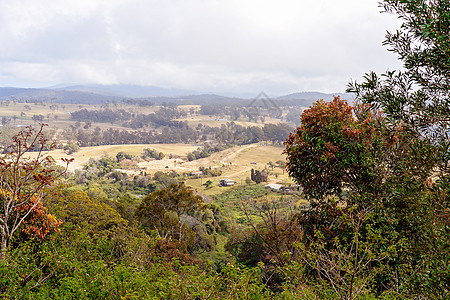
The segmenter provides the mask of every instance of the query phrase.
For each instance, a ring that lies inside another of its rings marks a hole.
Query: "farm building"
[[[234,180],[228,179],[221,179],[219,182],[219,186],[233,186],[236,182]]]
[[[264,186],[268,188],[269,188],[273,191],[279,191],[281,190],[283,186],[281,184],[277,184],[273,183],[272,184],[268,184]]]

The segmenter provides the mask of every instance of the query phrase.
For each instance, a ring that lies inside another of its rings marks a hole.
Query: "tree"
[[[204,184],[206,188],[206,189],[210,188],[213,183],[211,180],[207,180]]]
[[[33,115],[32,117],[33,121],[38,122],[43,122],[44,118],[44,116],[42,115]]]
[[[2,117],[1,122],[3,126],[4,126],[9,123],[11,119],[6,117]]]
[[[170,240],[174,240],[181,244],[182,243],[189,247],[193,242],[193,231],[185,225],[186,220],[185,216],[192,215],[195,211],[203,209],[203,200],[201,196],[195,194],[191,188],[185,186],[183,182],[178,184],[172,184],[168,187],[151,193],[145,197],[136,212],[137,218],[146,229],[156,231],[159,237]]]
[[[268,176],[267,172],[264,170],[261,171],[257,170],[251,169],[251,180],[257,183],[258,184],[262,182],[267,182]]]
[[[446,0],[386,0],[381,4],[385,11],[396,15],[403,20],[400,30],[394,33],[387,33],[384,44],[402,60],[405,71],[392,71],[380,76],[372,72],[365,75],[363,83],[351,82],[348,91],[356,93],[356,99],[374,109],[381,109],[391,127],[401,126],[412,135],[411,150],[419,157],[425,153],[428,159],[418,160],[411,159],[403,167],[409,166],[406,173],[405,168],[397,169],[396,178],[392,177],[388,179],[389,187],[384,195],[385,201],[390,200],[388,208],[399,222],[407,228],[403,233],[408,242],[404,245],[403,270],[407,276],[404,283],[408,290],[414,293],[437,299],[449,298],[450,283],[447,266],[449,262],[444,258],[450,256],[450,244],[448,238],[450,234],[449,222],[450,200],[448,189],[450,178],[450,9],[450,2]],[[414,176],[413,167],[417,170],[425,169],[421,177]]]
[[[436,148],[403,126],[391,124],[381,113],[365,106],[352,107],[337,97],[331,102],[318,101],[301,116],[301,126],[286,140],[287,171],[303,188],[310,201],[310,208],[300,213],[298,220],[305,233],[307,246],[318,243],[318,237],[323,236],[324,246],[320,253],[340,251],[348,246],[336,244],[334,240],[342,240],[355,235],[355,228],[343,221],[353,211],[371,211],[370,218],[365,218],[359,228],[366,228],[370,225],[376,230],[384,232],[385,237],[389,237],[388,242],[375,246],[370,244],[369,231],[359,231],[360,241],[366,243],[367,247],[376,250],[371,262],[378,264],[384,256],[382,249],[388,247],[404,247],[404,239],[420,239],[425,231],[424,224],[428,218],[419,200],[426,192],[429,179],[435,166]],[[389,259],[390,267],[399,268],[404,262],[405,256],[392,255]],[[381,281],[375,283],[379,286],[392,286],[395,278],[383,275]],[[367,274],[370,278],[375,274]]]
[[[417,133],[423,139],[429,140],[432,144],[439,145],[440,161],[437,165],[444,173],[448,173],[450,153],[450,141],[449,136],[450,122],[450,3],[445,0],[414,1],[410,0],[386,0],[381,4],[385,11],[396,15],[404,21],[400,30],[394,33],[388,32],[384,44],[389,46],[389,50],[397,54],[403,62],[405,71],[392,71],[380,76],[372,72],[365,75],[365,81],[361,83],[354,82],[349,85],[348,91],[355,93],[358,100],[371,105],[377,109],[381,109],[389,120],[396,124],[400,123]]]
[[[36,204],[36,199],[34,196],[27,205],[20,206],[17,210],[18,214],[22,216],[28,212],[30,208],[34,206],[34,208],[29,215],[25,218],[20,231],[18,235],[14,239],[13,245],[16,245],[30,238],[36,238],[42,240],[48,235],[53,232],[58,232],[62,221],[52,214],[49,214],[47,208],[43,205],[42,201]]]
[[[153,176],[153,180],[158,184],[164,188],[168,188],[169,187],[173,184],[177,184],[178,182],[179,181],[175,178],[176,171],[175,174],[166,173],[161,171],[157,171]]]
[[[392,131],[375,130],[374,124],[384,122],[378,113],[369,113],[359,106],[356,110],[345,101],[336,96],[331,102],[318,101],[301,115],[301,126],[294,131],[285,142],[286,148],[284,152],[287,156],[286,168],[292,178],[302,185],[306,194],[316,200],[320,200],[332,195],[342,197],[344,191],[350,189],[360,192],[376,193],[377,184],[381,182],[388,167],[393,168],[396,146],[399,146],[399,137],[402,133],[400,127]]]
[[[166,155],[162,152],[158,152],[158,151],[154,149],[147,148],[145,149],[144,149],[142,154],[141,157],[145,159],[149,158],[153,158],[157,160],[162,160],[165,156]]]
[[[387,270],[395,270],[400,273],[396,278],[387,272],[375,276],[372,283],[378,293],[398,285],[404,292],[405,297],[424,295],[437,299],[445,299],[449,296],[448,263],[450,245],[448,240],[450,203],[448,195],[450,148],[449,134],[450,130],[450,63],[450,4],[446,1],[385,0],[382,5],[387,12],[397,14],[404,22],[400,31],[394,34],[388,33],[385,43],[404,61],[405,71],[400,72],[390,71],[380,77],[373,73],[366,74],[363,83],[350,83],[348,91],[355,93],[358,105],[352,107],[338,98],[329,103],[319,101],[301,116],[301,126],[286,140],[287,171],[304,189],[311,201],[310,209],[299,214],[299,221],[305,231],[307,245],[313,245],[321,235],[324,246],[322,256],[315,261],[320,261],[327,252],[334,253],[352,244],[337,246],[334,241],[352,241],[347,238],[355,236],[355,229],[344,222],[352,211],[370,211],[370,217],[362,219],[357,239],[375,250],[371,266],[380,264]],[[369,244],[369,228],[383,233],[384,242],[379,244]],[[386,259],[382,259],[385,248],[395,248]],[[340,253],[352,254],[346,250]]]
[[[80,150],[80,148],[76,143],[72,142],[68,142],[68,143],[64,145],[63,149],[68,152],[66,153],[69,155],[70,155]]]
[[[21,131],[13,137],[13,141],[11,145],[4,150],[4,154],[0,156],[0,235],[1,241],[0,248],[2,256],[6,256],[6,251],[14,234],[21,228],[29,228],[24,223],[40,223],[37,221],[26,221],[33,216],[41,216],[48,219],[52,217],[45,214],[45,210],[41,206],[42,199],[51,195],[49,189],[57,184],[59,179],[65,172],[69,163],[74,159],[61,159],[66,163],[66,167],[62,169],[56,167],[54,161],[51,157],[45,154],[45,150],[54,147],[54,144],[49,144],[43,133],[44,125],[41,125],[37,130],[30,126]],[[28,152],[35,151],[34,159],[27,157]],[[43,238],[49,231],[39,233]]]

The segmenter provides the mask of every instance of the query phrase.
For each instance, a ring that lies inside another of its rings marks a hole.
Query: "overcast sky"
[[[261,90],[274,96],[302,91],[343,92],[351,79],[360,80],[364,73],[370,70],[380,72],[401,67],[395,56],[381,45],[386,31],[397,29],[400,23],[395,16],[380,13],[377,0],[164,0],[48,0],[0,0],[0,86],[41,87],[64,83],[133,84],[185,89],[201,92],[258,94]]]

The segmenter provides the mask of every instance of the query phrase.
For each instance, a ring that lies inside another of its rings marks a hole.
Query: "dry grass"
[[[90,147],[83,147],[77,152],[70,155],[66,154],[63,150],[59,149],[47,152],[51,156],[58,162],[60,162],[62,158],[74,158],[74,161],[70,164],[69,169],[70,170],[80,169],[90,158],[99,158],[106,155],[112,157],[116,156],[118,152],[124,152],[136,156],[140,156],[145,148],[152,148],[164,153],[167,155],[171,153],[178,156],[184,156],[189,152],[196,150],[197,146],[182,144],[138,144],[134,145],[109,145]],[[164,170],[166,165],[169,165],[169,159],[165,159],[163,160],[153,162],[159,162],[157,168],[160,170]],[[36,153],[30,153],[28,156],[33,157]]]
[[[284,148],[268,145],[255,144],[243,146],[237,146],[214,154],[207,158],[197,160],[190,162],[186,160],[186,153],[197,150],[198,146],[182,144],[142,144],[138,145],[112,145],[92,147],[84,147],[72,155],[68,155],[61,150],[52,151],[48,153],[58,161],[63,157],[75,159],[70,166],[70,170],[80,169],[91,158],[98,158],[104,155],[113,157],[120,151],[137,156],[141,155],[144,148],[152,148],[167,155],[164,160],[140,161],[135,171],[128,169],[127,173],[139,172],[144,170],[148,173],[153,173],[157,171],[162,171],[174,170],[179,173],[194,171],[201,167],[221,168],[223,174],[220,178],[231,178],[239,183],[249,177],[251,168],[261,170],[267,167],[267,163],[285,159],[281,153]],[[26,125],[35,124],[31,119],[34,114],[45,116],[44,122],[49,123],[49,128],[59,131],[76,123],[70,119],[70,112],[85,108],[89,110],[101,109],[101,105],[57,104],[57,109],[50,109],[50,103],[44,105],[29,103],[15,103],[11,102],[9,106],[0,108],[0,116],[12,117],[17,116],[16,124]],[[230,121],[219,121],[217,117],[193,115],[185,118],[192,127],[202,124],[217,127],[225,125]],[[122,104],[115,105],[108,105],[110,109],[122,109],[146,114],[154,112],[160,107],[139,107]],[[288,176],[279,168],[274,168],[269,177],[270,182],[290,183]],[[103,129],[111,128],[129,130],[117,124],[103,123],[92,123],[92,128],[99,127]],[[236,124],[244,126],[264,126],[261,122],[256,123],[252,122],[237,121]],[[204,182],[209,179],[214,182],[213,187],[205,193],[215,192],[217,187],[219,178],[204,178]],[[179,107],[188,112],[192,109],[197,110],[201,107],[197,105],[188,105]],[[266,123],[275,123],[279,120],[266,118]],[[201,187],[200,182],[193,181],[188,183]],[[26,110],[24,105],[28,105],[32,109]],[[21,117],[21,112],[25,112],[25,116]],[[168,158],[170,154],[174,155],[172,159]],[[82,127],[85,122],[81,122]]]
[[[233,122],[226,117],[222,118],[217,116],[193,115],[195,116],[189,116],[185,118],[176,119],[179,121],[187,121],[190,127],[195,127],[199,124],[206,125],[212,127],[220,127],[228,123]],[[266,124],[270,123],[271,124],[277,124],[281,121],[278,119],[266,117],[265,122],[251,122],[240,120],[233,121],[236,124],[244,127],[255,126],[262,127]]]
[[[220,178],[229,178],[241,183],[249,176],[251,168],[259,170],[266,168],[269,161],[275,162],[279,160],[284,161],[284,157],[281,153],[284,148],[268,145],[253,144],[251,145],[233,147],[217,153],[213,154],[209,157],[189,162],[186,158],[186,154],[197,149],[197,146],[184,144],[141,144],[137,145],[111,145],[91,147],[84,147],[72,155],[68,155],[63,151],[59,149],[48,152],[55,160],[60,162],[62,157],[74,159],[69,168],[71,170],[80,169],[91,158],[99,158],[106,155],[112,157],[116,156],[117,152],[124,152],[136,156],[140,156],[144,148],[152,148],[166,154],[166,158],[160,160],[142,161],[138,163],[136,171],[127,170],[127,173],[145,171],[148,173],[153,173],[159,171],[165,171],[174,170],[180,174],[197,170],[201,167],[221,168],[223,175],[219,178],[202,178],[204,182],[209,179],[214,182],[213,186],[217,185]],[[283,170],[279,168],[273,168],[269,177],[269,182],[276,182],[287,183],[291,182],[286,174],[283,175]],[[200,187],[200,178],[197,183],[189,181],[193,185]],[[176,156],[171,159],[167,158],[170,153]],[[30,153],[31,157],[36,154]],[[274,175],[277,174],[278,178]]]

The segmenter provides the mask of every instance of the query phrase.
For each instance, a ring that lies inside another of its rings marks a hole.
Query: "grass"
[[[77,122],[71,119],[70,113],[81,109],[94,110],[101,110],[105,108],[113,110],[124,110],[133,113],[137,113],[148,114],[153,113],[160,108],[159,106],[141,107],[120,103],[114,105],[110,104],[97,105],[79,104],[43,103],[22,103],[9,101],[9,105],[0,107],[0,117],[6,117],[11,118],[16,115],[17,119],[11,122],[12,125],[33,125],[32,115],[43,115],[45,123],[49,124],[49,128],[60,130],[75,124]],[[178,121],[187,121],[190,126],[195,127],[199,124],[207,125],[213,127],[220,127],[228,124],[232,120],[223,120],[227,117],[215,116],[210,116],[200,115],[196,113],[190,115],[191,109],[198,111],[201,105],[180,105],[178,108],[187,112],[188,116],[178,119]],[[264,123],[259,121],[255,122],[249,122],[244,119],[234,121],[234,123],[245,127],[252,126],[262,127],[267,123],[271,123],[275,124],[279,122],[279,119],[266,117]],[[92,128],[99,127],[102,129],[113,128],[117,129],[130,130],[130,128],[123,127],[118,124],[104,123],[98,123],[92,122]],[[22,112],[26,115],[21,116]]]
[[[189,179],[185,180],[185,184],[192,187],[199,192],[200,192],[205,195],[210,196],[220,194],[230,190],[234,188],[232,187],[223,187],[219,186],[219,182],[222,177],[203,177],[203,179],[200,178],[196,179]],[[204,184],[207,180],[210,180],[214,183],[208,188],[206,188],[202,183]]]
[[[63,150],[59,149],[53,150],[48,152],[48,155],[52,156],[57,162],[61,161],[61,158],[74,158],[74,161],[70,164],[69,169],[70,170],[80,169],[90,158],[99,158],[106,155],[114,158],[118,152],[123,152],[137,156],[140,156],[145,148],[152,148],[167,154],[171,153],[177,155],[184,156],[189,152],[197,149],[197,146],[182,144],[134,144],[132,145],[107,145],[91,147],[83,147],[77,152],[70,155],[66,154]],[[29,153],[30,158],[37,154],[35,153]],[[161,168],[163,171],[164,167]]]
[[[94,157],[104,155],[115,156],[119,152],[124,152],[131,155],[140,156],[145,148],[151,148],[163,153],[167,155],[172,154],[179,156],[185,156],[189,152],[196,150],[199,147],[186,144],[132,144],[130,145],[107,145],[91,147],[83,147],[78,153],[82,155],[86,155]]]
[[[221,168],[222,172],[221,178],[204,178],[204,182],[209,179],[213,181],[213,188],[205,190],[201,184],[200,180],[188,180],[187,184],[192,186],[205,193],[213,195],[223,191],[218,185],[218,180],[225,178],[231,178],[241,185],[250,174],[251,169],[262,170],[267,167],[268,162],[284,161],[286,157],[282,155],[283,148],[271,145],[257,144],[238,146],[213,154],[210,157],[188,162],[186,158],[187,153],[196,150],[197,146],[182,144],[154,144],[144,145],[111,145],[92,147],[84,147],[72,155],[67,155],[63,150],[56,150],[48,153],[58,161],[63,157],[75,159],[70,166],[70,170],[80,169],[91,158],[98,158],[104,155],[114,157],[117,153],[122,151],[136,156],[140,156],[144,148],[152,148],[166,154],[166,158],[160,161],[139,162],[137,170],[127,170],[127,173],[145,171],[150,174],[161,170],[165,171],[174,170],[179,173],[195,171],[200,167]],[[53,103],[36,104],[32,103],[15,103],[10,100],[10,105],[1,107],[0,116],[12,117],[17,116],[15,123],[11,121],[13,125],[38,125],[31,119],[33,115],[44,115],[44,123],[49,123],[49,128],[60,132],[65,128],[77,123],[70,118],[70,112],[82,109],[92,110],[97,109],[102,109],[102,105],[70,104],[54,104],[53,109],[49,108]],[[205,116],[194,114],[190,115],[185,119],[193,126],[200,123],[216,126],[226,125],[227,121],[216,121],[221,118],[217,116]],[[109,109],[123,109],[127,111],[137,112],[147,114],[153,112],[160,107],[138,107],[121,103],[117,105],[109,105]],[[278,168],[270,169],[269,181],[286,184],[292,183],[287,174],[283,174],[283,170]],[[99,127],[103,129],[112,128],[130,130],[117,124],[103,123],[92,123],[91,128]],[[236,121],[236,123],[245,126],[262,126],[262,123]],[[188,111],[192,109],[197,110],[201,107],[197,105],[186,105],[179,108]],[[267,118],[266,122],[278,121]],[[173,154],[174,158],[169,160],[169,154]],[[22,112],[26,113],[24,117],[19,116]],[[25,109],[26,104],[30,109]],[[85,122],[80,122],[83,127]]]
[[[255,144],[243,146],[236,146],[214,154],[209,157],[189,162],[186,160],[186,154],[197,149],[197,146],[185,144],[136,144],[132,145],[109,145],[90,147],[83,147],[77,152],[71,155],[67,155],[64,151],[59,149],[48,152],[57,162],[61,162],[61,158],[74,158],[74,160],[69,166],[69,170],[74,170],[82,168],[85,163],[91,158],[99,158],[106,155],[114,158],[118,152],[123,152],[140,157],[144,148],[152,148],[166,154],[166,158],[162,160],[143,161],[139,162],[136,170],[127,170],[126,172],[130,175],[144,171],[150,174],[160,171],[167,171],[174,170],[179,173],[184,173],[198,170],[200,166],[205,167],[220,168],[222,171],[222,176],[218,177],[210,177],[204,176],[203,179],[187,179],[186,184],[193,187],[200,192],[206,195],[213,195],[222,193],[227,187],[218,187],[219,180],[229,178],[237,182],[237,185],[245,185],[246,178],[250,177],[251,169],[263,170],[269,161],[274,162],[280,160],[284,161],[284,157],[281,153],[283,148],[275,146]],[[272,171],[270,167],[269,182],[287,184],[293,183],[288,176],[282,169],[275,167]],[[210,179],[213,183],[210,188],[207,189],[201,184],[205,182]],[[170,153],[178,157],[171,159],[167,158]],[[31,158],[36,153],[29,153]]]

